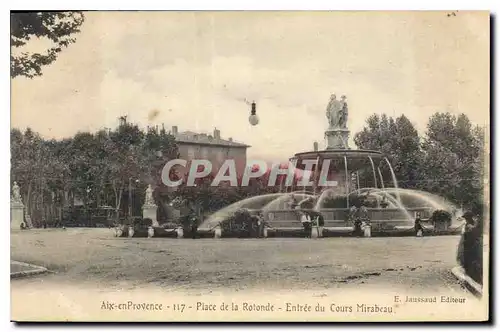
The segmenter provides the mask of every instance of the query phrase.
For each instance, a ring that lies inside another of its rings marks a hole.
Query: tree
[[[43,211],[43,195],[45,186],[46,174],[47,169],[50,169],[47,147],[44,143],[43,139],[29,128],[23,133],[16,129],[11,130],[11,178],[19,184],[27,213],[32,216],[37,212],[37,217],[42,217]]]
[[[11,77],[24,76],[30,78],[42,75],[42,67],[50,64],[56,60],[58,54],[66,47],[75,42],[74,34],[80,32],[80,28],[84,20],[84,15],[80,12],[12,12],[10,21],[11,25],[11,47],[16,49],[11,51]],[[34,38],[41,39],[50,43],[45,53],[29,52],[21,49],[28,44],[28,42]]]
[[[115,199],[115,205],[116,216],[118,219],[123,194],[132,179],[137,180],[145,175],[145,165],[144,161],[141,157],[141,144],[143,140],[144,134],[136,125],[124,122],[114,132],[110,132],[110,138],[109,147],[107,148],[108,156],[109,177],[114,195]]]
[[[427,181],[424,189],[441,195],[459,204],[463,204],[468,208],[473,208],[483,202],[484,144],[484,133],[481,127],[473,127],[466,115],[462,114],[457,117],[447,113],[435,113],[429,120],[426,135],[422,147],[424,157],[422,171]]]
[[[410,188],[418,187],[421,178],[419,169],[421,160],[420,138],[416,129],[406,116],[403,115],[395,119],[391,118],[384,114],[381,116],[374,114],[366,120],[367,124],[362,131],[355,134],[354,139],[355,143],[360,149],[364,149],[381,151],[389,160],[393,166],[397,178],[401,187]]]

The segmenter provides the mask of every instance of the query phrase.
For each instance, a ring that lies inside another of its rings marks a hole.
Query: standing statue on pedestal
[[[14,181],[12,189],[12,195],[11,199],[13,202],[20,203],[22,202],[22,200],[20,192],[20,188],[17,183],[17,182]]]
[[[11,213],[11,229],[26,229],[26,225],[24,221],[24,207],[21,196],[20,192],[20,188],[16,181],[14,182],[12,188],[12,193],[10,205]],[[32,226],[29,222],[30,228]]]
[[[143,218],[148,218],[152,220],[152,226],[154,227],[158,227],[159,225],[157,219],[157,206],[155,203],[153,196],[153,190],[150,184],[149,184],[146,190],[144,204],[142,208],[143,212]]]
[[[154,199],[153,196],[153,190],[150,184],[149,184],[146,190],[145,201],[144,205],[155,205]]]

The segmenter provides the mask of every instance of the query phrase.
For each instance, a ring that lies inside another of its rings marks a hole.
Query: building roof
[[[175,138],[178,143],[185,143],[192,144],[209,145],[220,146],[233,147],[246,148],[251,146],[242,143],[236,142],[231,139],[226,140],[221,138],[215,138],[214,136],[203,133],[198,133],[190,131],[183,131],[185,132],[180,132],[175,135]]]

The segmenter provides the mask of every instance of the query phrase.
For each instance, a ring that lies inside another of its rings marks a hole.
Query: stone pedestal
[[[115,227],[114,230],[114,236],[117,237],[121,237],[123,233],[123,231],[121,227]]]
[[[183,238],[184,236],[184,232],[182,227],[178,227],[176,230],[177,236],[177,238]]]
[[[129,226],[128,229],[128,237],[131,238],[133,237],[134,233],[135,233],[134,228],[133,226]]]
[[[371,237],[371,227],[370,225],[366,225],[364,228],[364,237]]]
[[[319,231],[318,226],[315,225],[311,227],[311,235],[310,233],[311,238],[318,238],[319,236]]]
[[[145,204],[142,209],[143,211],[143,218],[148,218],[152,220],[152,226],[155,227],[159,227],[159,224],[157,220],[157,205],[153,204]]]
[[[327,149],[348,149],[349,131],[348,129],[328,129],[325,133],[325,134],[327,141]]]
[[[221,238],[222,236],[222,230],[221,226],[216,226],[214,230],[214,238]]]
[[[148,229],[148,238],[150,238],[154,237],[154,228],[151,226],[149,226]]]
[[[11,229],[21,229],[21,225],[24,221],[24,206],[22,202],[11,201]]]

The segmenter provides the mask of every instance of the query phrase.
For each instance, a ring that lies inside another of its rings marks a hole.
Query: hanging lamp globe
[[[253,126],[257,125],[259,122],[259,118],[256,113],[256,103],[254,102],[252,102],[251,107],[251,113],[249,117],[249,123]]]

